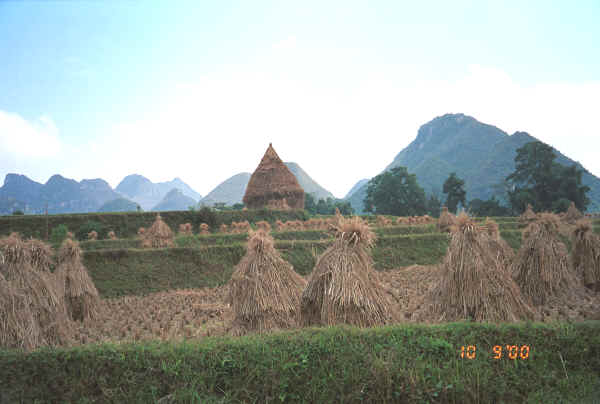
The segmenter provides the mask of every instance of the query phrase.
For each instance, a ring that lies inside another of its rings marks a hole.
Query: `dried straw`
[[[159,248],[172,247],[174,244],[174,235],[172,231],[168,225],[164,222],[158,213],[153,224],[150,228],[145,231],[142,237],[142,248]]]
[[[28,251],[31,267],[35,270],[46,273],[50,273],[53,262],[53,251],[50,245],[39,240],[31,238],[25,243],[25,247]]]
[[[118,239],[117,238],[116,234],[113,230],[109,231],[107,235],[108,235],[109,239],[114,240]]]
[[[235,314],[234,327],[240,334],[248,331],[263,331],[275,328],[285,328],[295,326],[301,293],[306,284],[305,280],[295,272],[290,264],[283,260],[274,247],[274,239],[264,230],[260,229],[255,232],[250,231],[246,254],[237,266],[229,282],[230,290],[228,298]]]
[[[600,238],[592,232],[592,224],[590,220],[579,220],[576,224],[573,234],[573,246],[572,257],[573,267],[576,273],[580,276],[584,283],[589,288],[600,292]]]
[[[528,204],[525,211],[520,215],[519,220],[520,222],[524,223],[528,223],[533,221],[537,219],[537,215],[536,214],[533,210],[531,204]]]
[[[58,265],[56,274],[62,286],[61,291],[64,297],[68,313],[71,319],[79,321],[83,321],[87,319],[98,319],[101,308],[101,301],[97,290],[82,261],[82,252],[77,241],[65,240],[62,244],[58,254]]]
[[[205,223],[201,223],[199,227],[200,229],[200,234],[204,235],[208,235],[209,233],[209,225]]]
[[[484,232],[465,214],[461,213],[457,219],[456,230],[452,233],[449,248],[441,266],[442,277],[430,292],[426,299],[433,303],[430,308],[437,321],[452,321],[468,319],[476,321],[489,321],[493,322],[508,321],[516,321],[533,318],[535,313],[533,309],[529,306],[505,267],[498,261],[490,250],[490,243],[489,236]]]
[[[575,202],[571,202],[569,207],[564,217],[567,222],[572,224],[579,220],[583,218],[583,214],[578,210],[574,203]]]
[[[96,231],[92,230],[87,235],[88,240],[97,240],[98,236],[98,233]]]
[[[16,348],[30,351],[44,344],[39,325],[31,310],[32,302],[26,292],[13,286],[0,274],[0,347],[7,348]]]
[[[488,237],[489,249],[490,251],[501,264],[505,268],[509,268],[516,255],[513,249],[501,236],[499,230],[499,225],[494,221],[488,218],[487,217],[483,227]]]
[[[456,218],[453,214],[449,212],[447,207],[443,205],[438,222],[438,230],[441,232],[451,232],[456,222]]]
[[[332,224],[336,230],[334,244],[319,257],[308,285],[302,294],[301,307],[301,322],[305,325],[330,325],[343,323],[366,327],[388,323],[394,319],[390,302],[382,291],[382,287],[373,266],[370,250],[374,244],[375,236],[366,222],[359,217],[345,218],[338,218],[336,223]]]
[[[568,293],[579,286],[576,278],[569,268],[569,264],[567,248],[558,238],[559,219],[555,214],[541,213],[537,221],[530,224],[523,233],[523,241],[520,249],[514,261],[512,272],[524,295],[531,299],[535,305],[544,305],[550,297],[566,298]]]

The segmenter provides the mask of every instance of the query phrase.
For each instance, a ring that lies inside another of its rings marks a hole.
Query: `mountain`
[[[166,211],[187,210],[191,206],[195,206],[197,203],[197,201],[190,197],[186,195],[179,189],[175,188],[168,192],[159,204],[152,208],[153,211]]]
[[[195,200],[198,200],[202,197],[188,185],[178,178],[171,181],[158,183],[154,183],[142,175],[133,174],[125,177],[118,185],[115,190],[124,196],[138,203],[145,210],[150,210],[162,201],[163,199],[173,188],[178,189],[185,195]]]
[[[137,211],[137,205],[136,203],[124,198],[119,198],[112,200],[105,203],[98,209],[98,212],[133,212]]]
[[[31,180],[24,175],[8,174],[5,179],[5,183],[0,189],[0,214],[9,214],[16,209],[20,209],[27,213],[44,213],[47,203],[49,213],[95,212],[104,202],[120,197],[105,180],[99,179],[84,180],[80,182],[57,175],[52,176],[44,185]]]
[[[301,187],[304,189],[305,193],[312,194],[315,196],[315,200],[331,198],[335,198],[333,194],[325,189],[313,180],[297,163],[291,162],[286,162],[284,163],[292,173],[293,173]]]
[[[242,203],[242,199],[245,193],[247,185],[250,179],[251,175],[250,173],[239,173],[229,178],[220,184],[204,197],[200,201],[200,205],[211,206],[218,202],[223,202],[227,205],[232,205],[238,203]]]
[[[471,117],[463,114],[447,114],[436,118],[420,127],[416,139],[399,153],[384,171],[399,166],[405,166],[410,173],[416,174],[418,182],[425,190],[427,194],[434,194],[443,199],[443,183],[451,172],[456,172],[457,176],[465,180],[465,188],[468,201],[476,198],[487,199],[494,195],[494,185],[498,184],[515,170],[514,161],[516,150],[529,142],[539,140],[523,131],[510,135],[498,128],[482,123]],[[584,169],[581,165],[554,149],[557,156],[556,162],[565,165],[576,164],[579,169],[583,169],[582,182],[592,188],[588,195],[592,201],[588,207],[589,212],[600,210],[600,180]],[[366,183],[347,198],[357,213],[363,211],[362,202],[366,195]]]
[[[353,186],[343,199],[345,199],[347,200],[350,196],[364,185],[367,184],[370,179],[361,179]]]

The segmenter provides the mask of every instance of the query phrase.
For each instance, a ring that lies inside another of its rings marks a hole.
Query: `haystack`
[[[69,317],[74,320],[81,321],[98,318],[101,308],[101,301],[97,290],[82,261],[82,251],[77,242],[67,239],[61,245],[58,255],[58,265],[55,273],[61,284],[61,292],[64,299]]]
[[[257,229],[261,229],[268,233],[271,231],[271,226],[269,222],[265,221],[257,221],[256,223]]]
[[[200,234],[205,235],[211,234],[209,232],[209,225],[205,223],[201,223],[199,227],[200,231]]]
[[[191,236],[193,235],[192,228],[192,224],[190,223],[182,223],[184,224],[179,224],[179,233],[180,235]]]
[[[238,332],[267,330],[275,328],[286,328],[296,325],[296,319],[302,291],[306,284],[305,280],[293,270],[292,265],[283,260],[275,248],[273,239],[264,229],[260,229],[255,232],[250,231],[246,254],[238,264],[229,282],[230,287],[229,300],[235,314],[234,327]]]
[[[532,300],[535,305],[544,305],[550,297],[566,298],[569,293],[577,289],[579,285],[576,278],[570,269],[569,264],[567,248],[559,239],[558,226],[560,221],[556,215],[547,213],[541,213],[537,221],[530,224],[523,233],[523,240],[519,251],[513,263],[512,273],[523,294]]]
[[[42,345],[42,339],[41,332],[38,321],[35,318],[31,309],[31,301],[26,292],[13,286],[0,273],[0,347],[5,348],[18,348],[30,351]]]
[[[593,233],[592,228],[592,224],[590,220],[580,220],[576,225],[573,235],[573,242],[572,261],[574,270],[582,279],[586,287],[600,292],[600,237]]]
[[[305,325],[330,325],[344,323],[364,327],[379,325],[390,322],[393,318],[391,304],[382,291],[382,286],[373,267],[373,262],[369,251],[374,244],[375,236],[366,222],[359,217],[339,218],[332,225],[336,227],[335,242],[318,259],[308,285],[302,294],[301,307],[301,322]]]
[[[483,225],[485,231],[488,237],[489,248],[493,255],[497,258],[504,268],[509,269],[512,262],[515,257],[515,253],[513,249],[501,236],[499,230],[499,225],[493,220],[487,218]]]
[[[98,238],[98,233],[96,231],[92,230],[87,235],[88,240],[93,241],[97,240]]]
[[[537,216],[535,212],[533,210],[531,204],[527,204],[526,210],[520,215],[519,220],[522,223],[529,223],[535,220],[536,220]]]
[[[450,232],[455,224],[457,218],[453,214],[449,212],[447,207],[443,205],[438,222],[438,230],[441,232]]]
[[[294,175],[281,160],[273,148],[270,144],[260,163],[249,180],[243,200],[244,204],[250,209],[258,209],[268,207],[276,209],[304,209],[304,205],[305,193]]]
[[[31,238],[25,242],[25,248],[27,249],[30,261],[31,267],[36,271],[45,273],[49,274],[53,263],[53,251],[50,245],[40,240],[35,239]]]
[[[34,270],[31,265],[31,256],[26,244],[20,238],[13,236],[0,240],[0,273],[15,292],[24,295],[29,305],[30,310],[39,328],[39,345],[59,345],[69,341],[70,326],[66,314],[66,309],[58,292],[57,284],[50,273],[39,272]]]
[[[578,220],[582,219],[583,218],[583,214],[578,210],[574,203],[575,202],[571,202],[569,207],[564,217],[567,222],[573,224]]]
[[[142,238],[142,247],[147,248],[159,248],[172,247],[174,244],[174,235],[172,231],[168,225],[164,222],[158,213],[152,226],[143,233]]]
[[[110,240],[116,240],[117,238],[116,234],[113,230],[109,231],[107,235]]]
[[[516,321],[534,318],[534,311],[527,303],[507,270],[495,257],[490,248],[490,240],[488,235],[481,229],[465,214],[461,213],[457,219],[456,229],[452,234],[447,253],[441,265],[441,278],[439,282],[430,292],[426,299],[432,303],[431,310],[437,321],[453,321],[469,319],[476,321],[500,322],[505,321]]]

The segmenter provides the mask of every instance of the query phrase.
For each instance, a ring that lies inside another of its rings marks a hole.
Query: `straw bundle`
[[[573,248],[572,255],[573,267],[576,273],[580,276],[584,283],[588,288],[600,291],[600,238],[592,232],[592,223],[588,220],[580,220],[576,225],[573,235]]]
[[[519,220],[520,222],[524,223],[528,223],[533,221],[536,220],[537,216],[533,210],[531,204],[528,204],[525,211],[520,215]]]
[[[81,321],[98,318],[101,307],[101,302],[98,292],[83,263],[81,256],[82,252],[77,241],[65,240],[61,246],[58,255],[58,266],[56,271],[56,275],[60,281],[62,296],[64,296],[66,307],[70,318],[74,320]]]
[[[249,235],[246,254],[237,266],[229,282],[230,290],[228,298],[235,314],[234,325],[240,332],[249,331],[261,331],[276,328],[284,328],[296,325],[296,320],[301,294],[306,282],[302,277],[295,272],[290,264],[283,260],[274,247],[274,240],[265,230],[260,229],[255,232],[251,231]]]
[[[453,214],[449,212],[447,207],[443,205],[438,222],[438,230],[442,232],[450,232],[455,224],[456,222],[456,218]]]
[[[534,318],[534,310],[527,304],[518,287],[502,264],[496,259],[490,249],[490,243],[488,235],[475,225],[466,214],[461,213],[457,219],[456,230],[452,233],[448,251],[441,265],[442,278],[430,292],[427,299],[433,302],[431,310],[439,321],[453,321],[467,319],[478,321],[515,321]]]
[[[144,232],[142,239],[142,247],[147,248],[157,248],[172,247],[174,244],[174,236],[172,231],[168,225],[164,222],[158,213],[152,226],[148,230]]]
[[[582,219],[583,218],[583,214],[578,210],[574,203],[575,202],[571,202],[569,207],[564,217],[567,222],[573,224],[578,220]]]
[[[259,230],[263,230],[267,233],[269,233],[271,230],[271,225],[266,221],[260,221],[256,222],[256,225]]]
[[[92,230],[87,235],[88,240],[97,240],[98,236],[98,233],[96,231]]]
[[[30,260],[31,267],[35,270],[46,273],[50,273],[50,269],[53,263],[52,256],[53,258],[53,251],[50,245],[39,240],[32,238],[25,243],[25,248],[27,249]]]
[[[69,239],[73,240],[75,238],[73,233],[69,231],[68,233],[67,231],[66,238]]]
[[[329,325],[344,323],[365,327],[387,323],[392,320],[391,304],[382,292],[382,287],[373,266],[370,250],[374,244],[375,236],[366,222],[359,217],[339,218],[334,225],[336,230],[334,244],[325,251],[318,259],[308,285],[302,294],[301,307],[301,320],[304,325]]]
[[[209,233],[209,225],[205,223],[201,223],[199,227],[200,229],[200,234],[204,235],[208,235]]]
[[[42,345],[42,340],[41,331],[38,323],[31,310],[31,302],[25,291],[14,287],[0,274],[0,347],[7,348],[19,348],[30,351]]]
[[[483,226],[488,238],[488,242],[490,251],[503,266],[504,268],[508,268],[511,264],[515,256],[515,252],[501,236],[499,230],[499,225],[494,221],[486,217],[486,220]]]
[[[228,225],[226,224],[221,224],[219,229],[220,233],[228,233]]]
[[[118,239],[117,238],[116,234],[113,230],[109,231],[107,235],[108,235],[109,239],[114,240]]]
[[[572,289],[577,289],[577,280],[570,270],[569,265],[567,248],[558,238],[559,219],[555,214],[541,213],[538,220],[530,224],[523,233],[523,241],[520,249],[513,263],[512,273],[523,294],[531,299],[535,305],[544,305],[550,297],[563,298]]]
[[[391,220],[384,216],[378,215],[376,217],[376,223],[378,227],[384,227],[388,226],[392,224]]]
[[[179,234],[182,235],[189,236],[193,235],[192,230],[192,224],[190,223],[185,223],[183,224],[179,224]]]
[[[286,230],[286,226],[285,223],[278,219],[275,223],[275,230],[279,232],[284,231]]]
[[[146,230],[144,227],[140,227],[137,232],[137,235],[142,238],[145,234]]]
[[[70,328],[66,314],[66,309],[57,291],[57,284],[50,273],[38,272],[31,267],[31,256],[25,243],[19,237],[8,237],[0,241],[0,253],[2,257],[0,264],[0,272],[8,283],[9,287],[14,289],[15,293],[24,295],[34,319],[39,329],[39,345],[59,345],[69,341]],[[26,312],[22,315],[28,316]]]

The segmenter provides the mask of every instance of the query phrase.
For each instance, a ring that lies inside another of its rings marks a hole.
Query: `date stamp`
[[[529,345],[494,345],[492,348],[492,359],[498,360],[503,358],[513,360],[525,360],[529,359],[531,349]],[[477,345],[471,345],[465,346],[461,346],[459,355],[461,359],[467,359],[472,360],[477,358]]]

